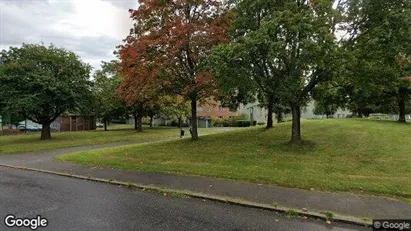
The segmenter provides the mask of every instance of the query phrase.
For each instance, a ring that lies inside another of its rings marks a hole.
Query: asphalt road
[[[221,203],[189,198],[173,197],[153,192],[146,192],[119,186],[33,172],[0,167],[0,230],[7,230],[4,220],[7,214],[13,214],[19,217],[33,218],[38,215],[48,219],[48,226],[36,230],[228,230],[334,230],[371,230],[362,227],[340,224],[327,225],[324,221],[309,219],[287,217],[274,212],[236,206]],[[31,230],[27,228],[23,230]]]

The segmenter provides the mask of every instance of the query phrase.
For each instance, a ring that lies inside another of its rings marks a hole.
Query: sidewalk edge
[[[297,215],[318,219],[327,220],[328,218],[325,213],[320,213],[320,212],[304,210],[288,207],[280,206],[276,206],[260,203],[244,200],[240,198],[226,197],[201,193],[202,192],[196,192],[185,190],[180,190],[150,185],[146,185],[129,182],[93,177],[48,170],[3,164],[0,163],[0,167],[3,167],[38,172],[80,179],[92,181],[136,188],[142,190],[155,191],[163,193],[169,193],[172,195],[182,195],[194,198],[207,200],[236,205],[245,207],[261,209],[286,214],[291,211]],[[359,218],[352,216],[341,215],[333,213],[332,221],[342,222],[344,223],[365,226],[371,226],[372,224],[371,219],[367,218]]]

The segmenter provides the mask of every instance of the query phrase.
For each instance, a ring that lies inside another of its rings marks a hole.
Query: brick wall
[[[224,119],[240,115],[238,111],[234,112],[231,111],[227,108],[222,107],[218,102],[214,102],[212,101],[208,103],[203,105],[198,106],[197,109],[198,117],[206,117],[204,118],[215,117],[222,118]]]

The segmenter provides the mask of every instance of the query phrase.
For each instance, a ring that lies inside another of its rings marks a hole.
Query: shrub
[[[239,127],[249,127],[251,126],[251,122],[247,120],[237,120],[236,122],[236,126]]]
[[[124,119],[113,119],[112,121],[111,119],[111,123],[116,124],[126,124],[126,120]]]
[[[257,125],[261,126],[265,125],[265,122],[258,122]]]
[[[212,117],[211,120],[211,124],[215,127],[223,127],[224,125],[224,120],[220,118],[216,117]]]
[[[171,121],[170,126],[174,127],[178,127],[179,125],[180,124],[176,121]]]
[[[236,116],[235,115],[234,120],[249,120],[250,119],[248,114],[244,114],[244,113],[238,116]]]
[[[231,119],[227,119],[223,120],[223,126],[226,127],[232,127],[233,125],[233,123]]]

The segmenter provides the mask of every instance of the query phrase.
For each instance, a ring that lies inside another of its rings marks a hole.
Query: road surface
[[[298,230],[370,230],[364,227],[341,224],[326,225],[324,221],[283,216],[274,212],[190,198],[174,197],[154,192],[146,192],[125,187],[34,172],[0,167],[0,230],[8,230],[3,219],[9,214],[13,214],[17,217],[33,218],[39,215],[48,220],[48,227],[36,229],[39,230],[189,230]],[[23,230],[31,230],[27,228]]]

